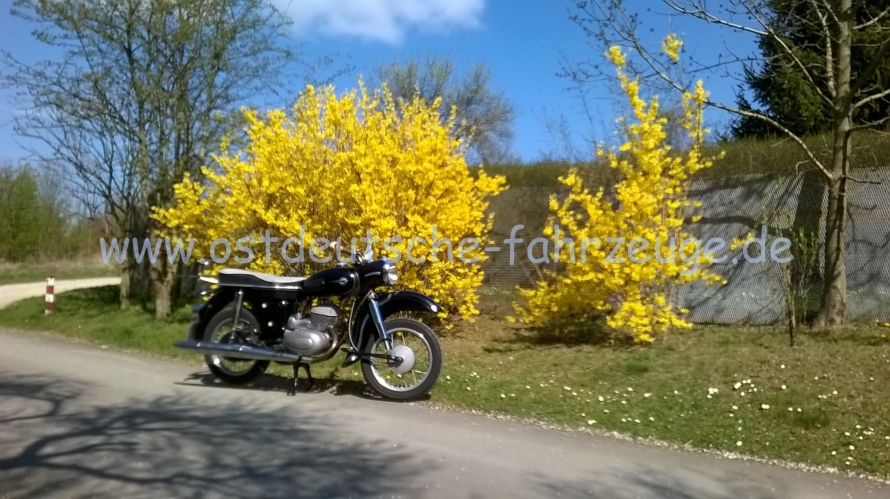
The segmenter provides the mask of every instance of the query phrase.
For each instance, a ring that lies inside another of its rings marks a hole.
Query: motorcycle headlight
[[[398,277],[395,266],[395,262],[388,262],[384,267],[383,279],[386,284],[392,286],[397,281]]]

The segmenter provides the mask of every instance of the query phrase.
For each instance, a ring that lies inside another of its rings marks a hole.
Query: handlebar
[[[367,263],[373,256],[373,252],[369,247],[369,250],[364,254],[359,253],[350,247],[349,252],[350,260],[359,263]],[[342,248],[338,241],[332,241],[330,246],[334,252],[340,253]]]

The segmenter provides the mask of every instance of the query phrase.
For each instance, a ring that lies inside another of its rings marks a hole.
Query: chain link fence
[[[750,175],[694,181],[690,187],[690,197],[702,203],[701,220],[689,226],[689,231],[702,242],[717,236],[729,244],[753,232],[759,236],[763,225],[768,223],[771,232],[803,231],[812,234],[821,248],[824,242],[824,224],[827,207],[827,188],[818,172],[806,172],[792,176]],[[848,190],[849,212],[846,230],[846,247],[849,318],[857,322],[890,321],[890,168],[856,170],[856,178],[867,182],[850,182]],[[680,307],[689,309],[689,319],[696,323],[751,324],[772,324],[786,320],[785,290],[781,265],[768,259],[765,263],[751,263],[742,258],[741,249],[732,252],[726,248],[727,261],[710,267],[712,271],[724,277],[728,284],[709,286],[698,283],[681,287],[675,299]],[[492,238],[501,250],[488,253],[489,259],[484,264],[487,284],[500,287],[533,286],[546,269],[558,270],[557,264],[531,264],[527,250],[532,239],[540,237],[550,214],[548,206],[551,194],[564,197],[567,189],[552,182],[528,182],[512,187],[494,199],[489,209],[495,216]],[[822,286],[822,270],[824,259],[822,251],[809,279],[813,306],[817,308]],[[518,225],[524,226],[515,232],[515,237],[522,238],[512,253],[504,242]],[[543,254],[539,244],[531,253],[538,258]],[[609,178],[601,178],[599,184],[608,185]]]

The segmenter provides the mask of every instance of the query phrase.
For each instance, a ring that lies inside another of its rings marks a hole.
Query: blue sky
[[[308,57],[334,53],[347,54],[356,71],[335,81],[338,89],[353,86],[359,74],[368,74],[376,64],[433,54],[451,56],[462,70],[481,60],[492,70],[493,88],[504,93],[517,110],[513,150],[523,161],[532,161],[554,146],[542,121],[544,113],[564,116],[576,134],[590,135],[592,129],[575,94],[567,90],[570,82],[557,76],[562,56],[574,61],[596,56],[582,32],[569,18],[571,3],[564,0],[273,0],[295,20],[293,37],[303,43]],[[736,54],[754,51],[754,39],[694,23],[680,23],[666,16],[652,16],[645,21],[653,31],[647,34],[653,44],[673,30],[686,40],[686,55],[702,62],[715,59],[730,46]],[[43,58],[46,50],[30,36],[31,25],[21,19],[8,15],[12,0],[0,0],[0,47],[27,61]],[[13,135],[9,121],[16,110],[16,103],[8,102],[8,94],[0,94],[0,158],[18,159],[27,154]],[[600,137],[609,132],[615,117],[608,88],[591,88],[590,99],[597,114],[594,135]],[[731,101],[734,82],[713,75],[706,77],[706,86],[717,99]],[[724,122],[726,117],[710,112],[710,120]],[[657,3],[636,0],[638,7]],[[271,107],[288,104],[268,102]]]

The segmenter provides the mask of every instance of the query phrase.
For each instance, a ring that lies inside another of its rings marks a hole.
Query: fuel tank
[[[355,290],[358,284],[357,276],[354,270],[350,268],[340,267],[336,267],[323,270],[311,276],[302,283],[302,289],[305,294],[312,296],[343,296]]]

